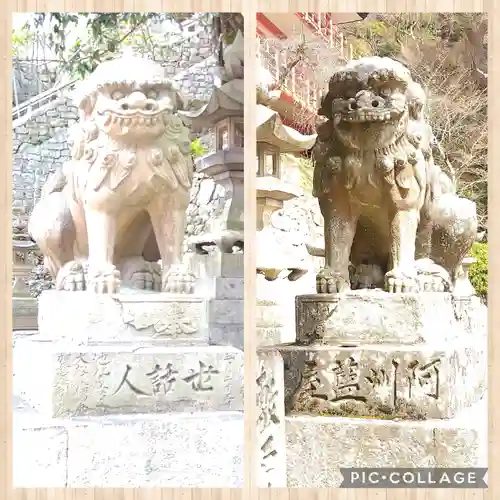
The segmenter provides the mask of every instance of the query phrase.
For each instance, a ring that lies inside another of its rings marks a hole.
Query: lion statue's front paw
[[[450,289],[450,279],[448,274],[442,267],[437,265],[429,259],[420,259],[415,262],[414,267],[407,269],[396,268],[385,274],[385,288],[387,292],[392,293],[438,292],[444,292]]]
[[[161,266],[155,262],[150,262],[141,257],[131,257],[119,263],[122,285],[125,286],[130,286],[136,289],[154,291],[161,291],[162,285]]]
[[[63,291],[83,291],[87,289],[87,266],[85,262],[71,261],[64,265],[59,271],[56,281],[56,289]]]
[[[176,265],[171,267],[165,275],[163,281],[163,291],[168,293],[185,294],[193,294],[196,282],[196,278],[194,274],[188,271],[186,267],[182,265]]]
[[[385,290],[390,293],[414,293],[419,291],[419,285],[417,279],[417,275],[414,269],[410,269],[404,270],[400,268],[395,268],[385,274]]]
[[[88,288],[89,290],[99,294],[115,294],[119,292],[120,288],[120,273],[114,265],[109,265],[104,268],[95,269],[89,268],[88,279]]]
[[[349,280],[343,277],[340,273],[328,268],[323,268],[317,273],[316,278],[316,289],[317,293],[339,293],[346,292],[350,290],[350,284]]]

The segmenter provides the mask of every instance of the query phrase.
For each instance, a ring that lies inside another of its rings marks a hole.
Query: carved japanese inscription
[[[133,369],[129,364],[127,364],[122,378],[116,390],[113,395],[117,394],[126,385],[131,391],[140,396],[155,396],[166,395],[173,392],[175,382],[181,382],[186,384],[194,391],[198,392],[209,391],[213,391],[214,387],[211,385],[212,375],[218,375],[220,372],[211,365],[207,365],[202,361],[198,361],[198,368],[190,368],[185,376],[180,376],[178,371],[174,368],[173,364],[169,362],[164,365],[155,364],[151,371],[144,374],[148,381],[148,389],[140,388],[131,382],[129,376]]]
[[[397,357],[374,351],[366,355],[366,351],[318,349],[300,353],[294,352],[283,352],[285,371],[286,399],[285,403],[287,412],[302,412],[350,416],[378,416],[384,418],[425,419],[440,411],[445,402],[442,397],[441,357],[436,356],[412,355],[399,352]],[[297,363],[302,365],[299,370]]]
[[[259,486],[263,487],[280,486],[285,486],[284,421],[283,393],[280,389],[278,381],[280,368],[282,371],[282,362],[278,353],[260,355],[259,364],[259,370],[257,380],[257,400],[258,416],[257,421],[259,457]]]
[[[241,411],[243,407],[243,389],[240,382],[243,370],[243,353],[235,348],[234,352],[205,352],[207,348],[197,347],[181,349],[175,348],[168,349],[154,348],[157,352],[114,353],[70,354],[61,355],[54,383],[54,416],[75,415],[97,415],[111,413],[126,413],[198,411],[208,409],[216,411]]]

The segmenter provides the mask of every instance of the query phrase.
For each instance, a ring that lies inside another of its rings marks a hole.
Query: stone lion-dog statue
[[[34,208],[29,221],[29,233],[42,250],[45,265],[55,280],[57,289],[69,291],[86,290],[98,293],[118,293],[121,284],[140,289],[179,293],[192,293],[195,279],[182,264],[182,253],[185,219],[194,170],[188,131],[175,112],[182,107],[182,97],[164,77],[163,67],[154,62],[131,54],[101,63],[83,84],[75,96],[75,103],[81,114],[71,153],[71,160],[49,177],[43,189],[41,198]]]
[[[477,237],[476,203],[456,196],[454,184],[437,163],[446,160],[425,115],[426,95],[421,85],[412,79],[410,72],[404,65],[390,58],[366,57],[351,62],[334,73],[318,113],[327,120],[317,127],[318,136],[313,151],[314,170],[313,193],[318,199],[325,226],[325,266],[317,275],[317,293],[338,293],[352,289],[352,273],[371,273],[371,284],[365,288],[384,288],[387,292],[450,291],[462,268],[461,264]]]

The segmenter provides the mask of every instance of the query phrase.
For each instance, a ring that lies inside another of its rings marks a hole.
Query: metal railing
[[[75,87],[75,83],[79,80],[75,79],[67,82],[61,83],[44,92],[41,93],[13,108],[12,113],[13,128],[20,125],[20,120],[24,121],[30,118],[34,111],[51,102],[61,97],[64,91],[70,90]]]
[[[302,60],[289,70],[286,69],[294,57],[291,50],[280,48],[281,42],[257,35],[258,42],[257,51],[257,58],[262,68],[270,74],[277,88],[290,94],[295,100],[308,108],[316,108],[320,100],[326,82],[319,81],[314,74],[315,70],[312,66],[320,66],[322,61],[314,61]],[[322,34],[318,39],[318,43],[335,52],[339,61],[346,61],[350,59],[351,55],[350,47],[346,45],[345,41],[341,33],[332,35],[333,31],[323,29],[318,35]],[[288,71],[288,75],[284,76],[284,71]]]

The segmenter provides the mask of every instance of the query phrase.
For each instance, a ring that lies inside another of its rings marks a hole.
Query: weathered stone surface
[[[210,324],[209,341],[211,345],[228,346],[232,346],[240,350],[244,351],[244,330],[243,319],[241,324]]]
[[[399,62],[387,57],[362,57],[348,62],[345,66],[336,68],[329,79],[328,92],[322,100],[318,114],[327,119],[317,127],[317,141],[312,149],[314,161],[313,190],[325,219],[325,249],[325,268],[317,274],[317,293],[346,292],[353,285],[380,288],[392,293],[399,293],[452,290],[461,269],[461,262],[467,255],[477,237],[478,223],[475,202],[458,196],[454,181],[442,167],[445,155],[427,119],[427,95],[422,86],[413,79],[410,70]],[[370,270],[367,275],[351,279],[351,264],[356,269],[362,267]],[[391,88],[386,91],[380,84],[381,79]]]
[[[18,340],[14,354],[14,391],[44,415],[55,417],[89,415],[202,411],[238,411],[243,409],[243,353],[231,347],[207,346],[164,347],[102,346],[68,348],[28,339]],[[35,360],[39,369],[35,374],[25,367],[33,365]]]
[[[75,487],[243,487],[243,442],[244,422],[242,413],[225,413],[197,414],[183,414],[152,419],[144,416],[118,418],[103,423],[92,418],[69,431],[70,448],[68,458],[68,486]]]
[[[284,318],[285,314],[282,308],[277,300],[264,300],[258,298],[256,308],[256,322],[259,327],[280,327],[284,326]]]
[[[12,297],[13,317],[13,330],[29,330],[38,328],[38,303],[36,298],[30,297]]]
[[[329,346],[278,346],[284,360],[285,374],[285,404],[288,412],[300,412],[348,416],[376,416],[407,419],[452,418],[461,410],[470,406],[483,397],[487,383],[487,353],[485,339],[480,339],[475,343],[450,343],[440,348],[393,345],[364,345],[360,347],[348,348]]]
[[[212,321],[220,325],[229,324],[242,324],[244,316],[244,300],[221,300],[215,299],[209,302],[209,316]]]
[[[257,397],[257,430],[258,434],[257,451],[259,459],[257,479],[259,487],[286,487],[286,454],[285,419],[283,369],[283,361],[278,351],[270,352],[260,352],[258,356]]]
[[[398,343],[405,345],[427,343],[432,344],[449,341],[464,336],[464,333],[477,334],[464,326],[457,320],[456,302],[449,293],[435,293],[395,294],[370,290],[361,290],[340,295],[336,294],[318,294],[297,296],[296,302],[297,343],[308,344],[317,340],[338,345],[356,345],[364,343]],[[478,308],[475,297],[470,307]]]
[[[395,421],[330,417],[291,416],[286,418],[287,446],[286,450],[287,464],[287,487],[303,487],[307,488],[338,487],[342,480],[339,467],[387,467],[402,468],[425,467],[487,467],[487,411],[484,402],[478,410],[481,419],[469,413],[461,418],[448,421],[444,420],[429,420],[421,422]]]
[[[53,422],[51,426],[42,421],[38,421],[36,426],[28,424],[23,416],[24,410],[22,403],[15,397],[14,401],[13,438],[13,488],[49,488],[66,486],[68,450],[68,432],[64,425]]]
[[[209,413],[185,413],[170,415],[133,415],[110,417],[82,417],[76,420],[63,419],[53,420],[40,419],[37,415],[14,420],[15,472],[14,482],[16,487],[212,487],[243,487],[243,452],[244,420],[242,412],[213,412]]]
[[[49,290],[42,293],[39,300],[39,325],[40,337],[78,343],[123,341],[171,341],[195,343],[204,343],[208,340],[206,302],[203,298],[186,295],[165,294],[152,292],[124,293],[109,296],[84,292],[68,292]]]
[[[215,299],[222,300],[242,300],[244,297],[244,278],[228,278],[216,277],[214,281],[215,294],[214,292]]]

